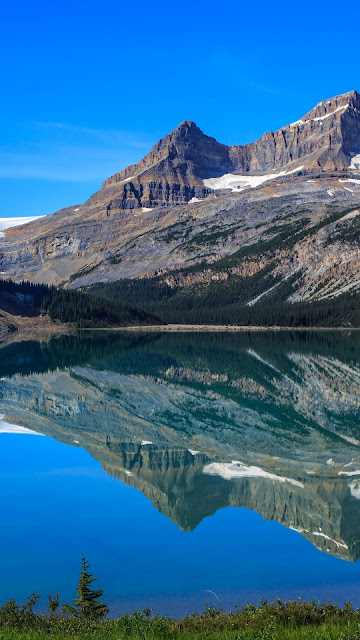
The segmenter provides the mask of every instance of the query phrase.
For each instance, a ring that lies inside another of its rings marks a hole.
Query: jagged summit
[[[152,207],[160,205],[183,203],[194,197],[204,198],[210,191],[204,187],[203,179],[221,175],[233,169],[233,164],[230,158],[229,148],[203,133],[193,121],[184,121],[157,143],[141,161],[112,176],[103,183],[103,189],[116,185],[117,199],[111,203],[110,208],[123,208]]]
[[[356,89],[346,93],[320,102],[304,116],[302,118],[288,126],[293,126],[299,123],[303,123],[310,120],[320,117],[329,116],[336,113],[338,111],[343,111],[348,108],[351,109],[359,109],[360,105],[360,97]]]
[[[318,104],[300,119],[274,132],[268,132],[252,144],[227,146],[208,136],[191,120],[185,120],[157,143],[141,161],[110,177],[99,191],[83,204],[67,208],[30,224],[4,230],[0,236],[0,276],[81,287],[88,284],[165,273],[172,269],[182,269],[206,261],[209,274],[192,275],[181,280],[181,286],[213,278],[227,281],[227,267],[213,274],[208,266],[235,254],[239,257],[232,258],[237,275],[247,277],[264,268],[271,268],[274,277],[287,279],[305,272],[307,277],[296,285],[295,299],[329,296],[337,292],[360,288],[360,249],[353,245],[359,218],[357,208],[360,202],[360,96],[355,90]],[[282,232],[287,239],[292,235],[294,244],[287,250],[272,239],[279,226],[284,221]],[[327,207],[343,216],[343,220],[333,227],[326,222]],[[237,252],[249,253],[252,242],[255,259],[244,265]],[[325,222],[315,245],[312,229],[320,220]],[[180,279],[168,280],[177,287]],[[278,256],[273,264],[272,250]],[[273,249],[266,251],[269,242]]]
[[[321,105],[325,105],[327,104],[331,106],[332,105],[336,102],[338,102],[344,99],[348,99],[349,101],[353,99],[359,99],[359,93],[354,89],[342,94],[340,94],[334,97],[321,101],[317,104],[315,108],[320,106]]]
[[[186,120],[159,141],[141,161],[108,178],[103,185],[103,190],[112,187],[110,209],[116,208],[123,209],[143,207],[150,208],[161,205],[183,204],[194,198],[205,198],[215,187],[203,182],[229,174],[255,176],[297,171],[342,170],[350,166],[353,157],[360,153],[360,97],[356,90],[346,93],[319,103],[303,117],[275,132],[267,132],[256,142],[244,145],[227,146],[204,134],[194,122]],[[222,188],[227,182],[221,181]]]
[[[183,120],[174,131],[182,129],[198,129],[196,123],[190,120]]]

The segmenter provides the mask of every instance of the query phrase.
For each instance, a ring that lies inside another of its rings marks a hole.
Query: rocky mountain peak
[[[349,94],[343,94],[349,96],[349,105],[355,107],[359,109],[360,107],[360,94],[355,90],[353,90],[348,93]]]
[[[191,160],[191,157],[186,152],[186,150],[196,146],[198,146],[200,151],[205,147],[217,145],[222,146],[213,138],[211,138],[203,133],[201,129],[192,121],[183,121],[174,129],[157,143],[153,148],[147,158],[152,158],[160,149],[164,150],[168,150],[169,155],[174,152],[174,148],[177,154],[181,155],[187,160]]]
[[[275,132],[267,132],[254,143],[229,147],[204,134],[193,121],[185,120],[157,143],[143,160],[110,177],[103,185],[104,190],[111,186],[111,197],[110,208],[123,209],[181,204],[188,202],[194,197],[204,198],[215,188],[204,184],[204,180],[221,177],[229,173],[237,175],[254,176],[301,170],[311,171],[347,169],[360,151],[360,95],[354,90],[347,93],[322,101],[300,119]]]
[[[174,131],[180,130],[178,131],[189,130],[200,130],[197,126],[195,122],[187,120],[183,120]]]
[[[339,119],[343,113],[351,109],[360,110],[360,95],[354,90],[349,92],[321,102],[317,104],[314,108],[297,121],[289,125],[291,127],[296,126],[300,126],[310,121],[323,123],[330,118],[335,119],[335,118]]]
[[[105,188],[116,183],[122,184],[131,180],[138,180],[140,175],[145,173],[149,176],[156,165],[170,158],[173,160],[175,156],[180,155],[186,160],[188,159],[184,152],[186,147],[206,137],[193,121],[182,121],[179,125],[152,147],[151,151],[139,162],[126,168],[120,172],[115,174],[106,180],[103,184]]]
[[[161,205],[182,204],[196,197],[204,198],[210,191],[204,187],[203,178],[221,175],[233,169],[233,164],[230,159],[229,148],[203,133],[199,127],[192,121],[183,121],[174,129],[157,143],[141,161],[112,176],[103,183],[103,189],[111,188],[112,201],[109,206],[122,209],[145,207],[150,208]]]

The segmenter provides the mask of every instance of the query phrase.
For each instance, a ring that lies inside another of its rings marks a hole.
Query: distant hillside
[[[265,272],[260,277],[256,274],[247,278],[234,276],[225,281],[214,281],[210,283],[198,284],[184,288],[177,286],[170,287],[160,278],[136,280],[121,280],[109,284],[100,283],[90,286],[89,292],[106,300],[121,299],[130,303],[140,299],[143,308],[160,316],[163,321],[169,323],[200,324],[226,324],[246,326],[321,327],[360,327],[360,293],[344,293],[335,299],[327,299],[310,302],[288,302],[287,297],[291,291],[292,282],[282,283],[270,274]],[[270,292],[262,299],[261,292],[265,285]],[[249,304],[256,296],[260,298],[256,304]]]
[[[0,325],[3,333],[16,328],[16,317],[31,318],[48,315],[50,320],[73,324],[80,328],[125,326],[135,324],[156,324],[160,321],[154,314],[137,309],[131,305],[118,302],[102,300],[95,296],[77,291],[68,291],[45,285],[38,285],[27,282],[17,283],[10,281],[0,281],[0,313],[3,308],[3,322],[0,315]],[[10,316],[15,320],[11,326],[9,320]]]

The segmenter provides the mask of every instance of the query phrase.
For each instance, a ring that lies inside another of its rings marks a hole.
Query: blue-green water
[[[32,591],[42,592],[44,607],[47,593],[59,590],[63,601],[70,601],[74,594],[82,552],[88,557],[113,614],[148,607],[172,616],[203,608],[206,601],[214,603],[213,590],[224,608],[275,596],[360,601],[360,336],[356,333],[136,334],[86,332],[83,337],[54,338],[48,345],[30,341],[5,345],[0,349],[0,474],[2,521],[0,532],[0,602],[13,597],[22,601]],[[19,426],[41,435],[21,431]]]

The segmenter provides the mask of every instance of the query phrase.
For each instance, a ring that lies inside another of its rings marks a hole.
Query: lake
[[[205,608],[205,602],[227,608],[278,597],[360,602],[360,332],[133,333],[96,331],[53,339],[46,343],[30,341],[2,344],[0,350],[0,474],[2,521],[0,532],[0,603],[12,598],[22,601],[33,591],[42,592],[42,607],[46,607],[47,593],[60,591],[61,602],[72,600],[84,552],[113,615],[149,608],[174,617]]]

